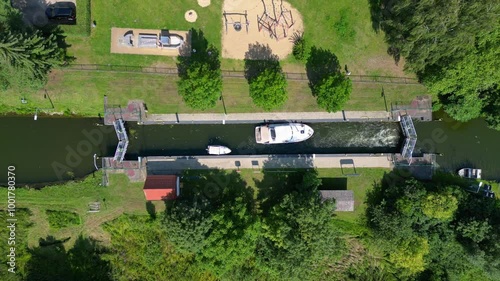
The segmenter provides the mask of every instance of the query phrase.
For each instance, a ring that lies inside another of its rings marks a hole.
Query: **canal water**
[[[256,145],[254,134],[254,125],[249,124],[227,125],[154,125],[142,126],[135,123],[127,123],[130,142],[126,159],[133,160],[140,156],[206,155],[206,147],[210,144],[226,145],[232,149],[234,154],[298,154],[321,153],[389,153],[398,151],[402,140],[398,123],[317,123],[311,125],[315,131],[313,137],[303,143],[279,145]],[[95,170],[93,156],[113,156],[118,141],[112,126],[99,126],[101,120],[94,118],[39,118],[35,122],[32,117],[1,117],[0,128],[4,134],[0,141],[3,152],[0,161],[0,166],[7,170],[7,166],[16,165],[17,184],[45,183],[78,178],[88,174]],[[0,173],[0,185],[5,185],[7,173]]]
[[[310,124],[316,132],[312,138],[302,143],[279,145],[259,145],[254,142],[254,125],[249,124],[229,125],[175,125],[141,126],[134,123],[127,123],[130,139],[130,143],[126,159],[135,159],[140,156],[206,155],[205,147],[210,144],[225,145],[231,148],[234,154],[294,154],[325,153],[388,153],[399,152],[403,140],[398,123],[371,122],[363,123],[338,122]],[[118,140],[112,126],[101,126],[102,121],[96,118],[55,118],[41,117],[35,122],[32,117],[0,117],[0,128],[3,132],[0,144],[2,151],[0,158],[0,168],[5,169],[5,173],[0,173],[0,185],[5,185],[7,181],[7,166],[12,165],[16,166],[17,184],[47,183],[82,177],[95,171],[93,156],[112,156]],[[457,123],[443,116],[443,121],[415,123],[418,139],[415,154],[430,152],[441,153],[437,160],[440,167],[452,171],[462,167],[477,167],[483,169],[483,178],[500,180],[500,168],[496,146],[500,143],[500,132],[488,129],[484,121],[479,119],[466,123]]]
[[[426,152],[441,154],[443,156],[437,156],[437,161],[440,167],[449,171],[456,171],[461,168],[468,167],[482,169],[482,178],[487,179],[500,181],[500,131],[488,129],[486,122],[482,119],[477,119],[464,123],[458,122],[443,114],[435,114],[435,117],[442,119],[442,121],[422,122],[416,122],[415,127],[418,135],[416,147],[414,153],[419,154]]]
[[[322,153],[388,153],[398,151],[401,139],[401,131],[397,123],[316,123],[310,124],[315,131],[314,136],[303,142],[292,144],[270,145],[256,144],[254,132],[255,125],[251,124],[211,125],[153,125],[143,126],[132,123],[127,124],[130,135],[130,143],[127,154],[127,158],[137,158],[137,156],[167,156],[190,155],[206,155],[207,145],[223,145],[228,147],[232,150],[232,154],[299,154]]]

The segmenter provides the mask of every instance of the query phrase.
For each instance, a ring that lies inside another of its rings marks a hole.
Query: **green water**
[[[363,123],[339,122],[335,123],[318,123],[310,124],[315,131],[313,137],[303,143],[278,145],[259,145],[254,142],[254,124],[224,125],[182,125],[140,126],[134,123],[126,123],[130,138],[130,143],[126,159],[135,159],[140,156],[206,155],[205,147],[210,144],[226,145],[232,149],[234,154],[289,154],[330,153],[385,153],[400,152],[402,139],[398,123],[369,122]],[[11,165],[16,167],[16,184],[25,184],[46,183],[82,177],[95,171],[93,156],[113,156],[118,141],[112,126],[99,126],[101,121],[96,118],[57,118],[39,117],[37,121],[30,117],[0,117],[0,123],[2,152],[0,156],[0,168],[5,171],[0,173],[0,185],[7,184],[7,167]],[[451,172],[463,167],[483,168],[483,178],[500,180],[500,171],[499,154],[497,147],[500,143],[500,132],[488,129],[484,121],[480,119],[465,123],[458,123],[444,117],[443,121],[415,123],[418,139],[415,155],[427,152],[441,153],[437,160],[440,167]]]

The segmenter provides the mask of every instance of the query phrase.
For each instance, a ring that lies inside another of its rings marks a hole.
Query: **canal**
[[[310,124],[316,132],[312,138],[302,143],[279,145],[256,145],[254,138],[254,125],[249,124],[229,125],[186,125],[140,126],[134,123],[126,123],[131,140],[126,159],[135,159],[140,156],[206,155],[205,149],[208,144],[226,145],[232,149],[234,154],[294,154],[323,153],[391,153],[399,151],[403,140],[398,123],[369,122],[363,123],[338,122]],[[117,145],[117,138],[112,126],[98,126],[102,122],[96,118],[39,118],[35,122],[32,117],[0,117],[0,128],[4,134],[0,141],[2,151],[0,166],[6,170],[8,165],[16,165],[17,184],[47,183],[81,177],[94,171],[93,155],[104,156],[112,156]],[[500,132],[488,129],[483,120],[477,120],[467,123],[458,123],[445,118],[441,122],[437,121],[422,123],[415,123],[418,135],[418,141],[415,153],[434,152],[444,155],[438,157],[438,164],[444,169],[453,170],[466,166],[483,168],[484,179],[500,179],[500,169],[495,152],[495,145],[500,142]],[[5,185],[7,172],[0,174],[0,184]]]

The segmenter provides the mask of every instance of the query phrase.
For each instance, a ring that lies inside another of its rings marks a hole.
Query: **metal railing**
[[[61,70],[92,71],[120,72],[154,74],[173,75],[178,75],[178,68],[158,67],[132,66],[104,64],[70,64],[61,68]],[[369,83],[400,84],[419,84],[418,80],[414,78],[406,77],[380,76],[372,75],[348,75],[352,82]],[[222,70],[221,72],[223,77],[228,78],[245,78],[245,71],[227,70]],[[304,81],[308,81],[307,73],[302,73],[284,72],[285,75],[288,80]]]

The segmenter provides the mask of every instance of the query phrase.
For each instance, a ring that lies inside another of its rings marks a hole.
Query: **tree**
[[[287,82],[284,74],[280,68],[275,69],[267,69],[262,72],[254,79],[250,82],[249,89],[250,95],[253,100],[254,104],[262,108],[267,111],[271,111],[284,105],[287,100]]]
[[[257,43],[249,45],[249,49],[245,54],[245,76],[249,85],[249,92],[254,104],[268,111],[275,109],[283,105],[287,99],[287,91],[286,93],[287,83],[284,74],[280,65],[278,56],[272,53],[272,51],[268,45],[264,46]]]
[[[373,190],[368,193],[366,211],[368,226],[374,230],[374,241],[383,251],[391,262],[399,272],[397,276],[419,280],[469,280],[467,276],[479,271],[484,272],[485,280],[496,280],[500,273],[497,269],[499,248],[495,240],[498,236],[499,222],[498,208],[496,202],[475,194],[467,194],[463,188],[452,184],[457,183],[456,179],[449,180],[438,175],[430,182],[421,182],[414,179],[401,179],[394,181],[387,181],[392,175],[386,175],[380,184],[375,185]]]
[[[184,102],[190,107],[194,109],[205,110],[214,107],[221,96],[222,88],[221,70],[211,70],[208,65],[196,62],[194,62],[187,70],[186,75],[177,82],[179,94],[183,97]]]
[[[318,83],[313,90],[317,99],[318,105],[329,112],[335,112],[341,110],[347,101],[349,100],[352,89],[352,82],[342,74],[338,73],[325,78],[319,85]]]
[[[430,193],[422,200],[422,210],[425,215],[431,218],[434,218],[442,220],[450,220],[453,216],[458,207],[458,201],[456,197],[449,193],[445,194],[434,193]]]
[[[332,214],[335,207],[334,203],[330,201],[322,202],[317,188],[321,183],[315,171],[309,171],[302,175],[302,180],[287,194],[273,206],[263,218],[262,225],[262,237],[259,242],[257,250],[259,261],[259,267],[269,274],[270,279],[303,280],[317,279],[326,265],[324,262],[338,256],[342,247],[332,223]]]
[[[307,53],[306,45],[306,41],[303,33],[295,32],[294,33],[291,38],[293,45],[292,53],[295,59],[299,61],[303,61],[307,56],[306,51]]]
[[[110,263],[112,271],[110,272],[113,280],[204,280],[200,278],[196,278],[197,268],[193,267],[194,262],[194,258],[192,254],[181,253],[177,252],[167,238],[166,233],[158,220],[152,220],[147,216],[122,215],[118,218],[105,224],[104,228],[111,236],[109,248],[104,257]]]
[[[197,267],[213,274],[219,278],[223,278],[235,271],[239,271],[250,260],[254,259],[255,244],[260,231],[259,222],[255,214],[251,203],[252,193],[241,178],[236,172],[229,174],[223,171],[216,170],[197,174],[200,178],[196,180],[186,180],[185,184],[191,187],[183,195],[167,207],[163,224],[167,238],[177,251],[186,255],[193,255],[196,262]],[[190,173],[188,171],[185,176],[189,178]]]
[[[204,110],[214,107],[221,96],[222,92],[222,79],[220,67],[220,62],[219,51],[212,45],[205,47],[201,44],[200,49],[189,57],[179,56],[177,65],[179,70],[179,75],[180,79],[177,83],[178,87],[178,93],[182,96],[185,103],[193,109]],[[197,41],[206,41],[201,32]]]
[[[446,66],[439,72],[425,78],[424,82],[428,86],[430,91],[440,97],[440,101],[443,105],[443,109],[452,117],[457,120],[465,122],[479,117],[485,112],[493,113],[486,108],[491,104],[493,107],[499,94],[499,88],[500,75],[496,67],[500,64],[500,31],[490,33],[486,34],[481,38],[478,38],[476,45],[471,52],[455,63]],[[489,116],[497,116],[500,114],[496,113]]]
[[[61,29],[57,27],[48,29],[41,31],[25,25],[22,20],[22,16],[18,10],[3,2],[5,13],[5,18],[0,19],[0,82],[3,88],[13,87],[19,91],[25,91],[24,87],[16,88],[15,86],[29,85],[30,86],[41,87],[46,81],[47,74],[52,68],[63,65],[70,58],[66,56],[66,46]]]
[[[349,99],[352,89],[352,82],[342,74],[338,59],[335,54],[327,50],[317,48],[313,46],[312,48],[306,64],[307,74],[309,81],[309,86],[313,94],[317,99],[318,105],[329,112],[334,112],[342,109],[342,108]]]
[[[426,0],[422,1],[408,0],[397,1],[387,0],[371,0],[372,19],[377,26],[381,18],[380,27],[385,31],[386,41],[390,44],[389,51],[398,61],[400,56],[405,56],[405,69],[416,73],[420,79],[428,86],[430,91],[439,97],[439,103],[436,108],[441,107],[454,119],[464,122],[481,116],[486,117],[490,127],[500,129],[496,98],[499,94],[498,82],[500,78],[496,67],[500,62],[500,22],[497,18],[500,11],[499,1],[491,0],[465,1],[458,0],[444,1]]]
[[[426,239],[419,237],[415,237],[410,240],[402,240],[398,242],[400,242],[389,255],[389,259],[396,267],[404,269],[408,271],[409,275],[414,275],[425,270],[425,266],[426,264],[424,258],[429,252],[429,247],[428,242]]]

